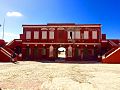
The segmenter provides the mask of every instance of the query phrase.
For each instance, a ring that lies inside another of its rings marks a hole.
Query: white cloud
[[[4,32],[4,40],[8,42],[14,39],[19,39],[19,35],[14,33],[8,32]],[[1,31],[0,34],[0,38],[2,38],[3,33]]]
[[[6,15],[10,17],[19,17],[23,16],[22,13],[18,12],[7,12]]]

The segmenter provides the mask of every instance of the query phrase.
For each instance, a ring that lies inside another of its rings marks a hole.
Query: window
[[[68,39],[74,39],[74,31],[68,31]]]
[[[92,31],[92,39],[97,39],[97,31]]]
[[[68,33],[68,39],[71,39],[70,32],[69,30]]]
[[[50,31],[49,34],[49,39],[54,39],[54,31]]]
[[[31,31],[26,31],[26,39],[31,39]]]
[[[88,31],[84,31],[84,39],[89,39],[89,32]]]
[[[39,31],[34,31],[34,39],[39,39]]]
[[[80,31],[75,31],[75,39],[80,39]]]
[[[42,31],[42,39],[47,39],[47,31]]]

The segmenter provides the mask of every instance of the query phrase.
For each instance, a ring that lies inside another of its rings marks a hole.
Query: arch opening
[[[58,58],[66,58],[66,48],[62,47],[59,47],[58,50]]]

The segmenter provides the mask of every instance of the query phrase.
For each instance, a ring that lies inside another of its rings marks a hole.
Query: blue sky
[[[70,23],[89,24],[102,24],[102,33],[103,33],[107,34],[107,38],[120,39],[120,31],[119,33],[120,27],[120,0],[0,0],[0,24],[3,24],[3,20],[5,17],[5,36],[4,38],[6,41],[10,41],[15,38],[19,38],[19,34],[22,33],[22,24],[37,24],[56,23]],[[0,38],[2,38],[2,27],[0,27]],[[7,14],[13,12],[17,12],[17,16],[16,13],[15,13],[11,15]]]

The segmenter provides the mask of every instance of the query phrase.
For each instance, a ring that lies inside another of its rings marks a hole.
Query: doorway
[[[26,46],[26,59],[29,60],[30,60],[31,50],[30,46]]]
[[[62,47],[59,47],[58,50],[58,58],[62,58],[62,59],[66,58],[66,48]]]
[[[15,49],[15,53],[19,54],[18,55],[22,53],[22,50],[20,46],[16,46]]]
[[[38,54],[39,56],[38,52],[39,54],[38,50],[39,52],[38,46],[35,46],[34,49],[34,59],[38,59]]]

